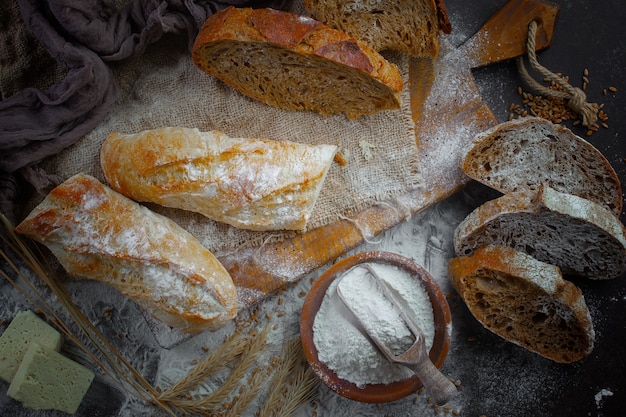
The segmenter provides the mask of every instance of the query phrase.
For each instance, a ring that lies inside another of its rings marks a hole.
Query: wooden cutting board
[[[531,21],[538,20],[539,26],[536,41],[537,50],[548,47],[551,42],[559,9],[557,5],[537,0],[510,0],[484,24],[480,30],[460,47],[454,48],[444,44],[436,60],[426,59],[413,59],[410,64],[409,78],[412,114],[416,125],[416,140],[420,153],[423,187],[394,200],[363,210],[353,218],[308,231],[289,240],[246,249],[221,257],[220,260],[230,273],[238,289],[241,308],[247,308],[301,278],[308,273],[334,260],[364,242],[365,238],[371,238],[459,190],[470,181],[457,166],[460,149],[478,133],[498,123],[492,112],[481,97],[472,75],[472,69],[514,58],[525,54],[528,26]]]

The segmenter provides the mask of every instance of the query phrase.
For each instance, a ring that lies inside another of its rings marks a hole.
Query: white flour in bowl
[[[335,279],[328,289],[313,323],[313,340],[318,353],[318,359],[336,373],[339,378],[349,381],[360,387],[370,384],[387,384],[406,379],[414,373],[404,366],[390,363],[354,324],[353,316],[337,295],[336,289],[339,279]],[[404,300],[408,313],[415,318],[424,335],[427,349],[431,348],[434,338],[434,315],[428,294],[420,282],[406,271],[396,266],[379,263],[369,263],[375,272]],[[380,310],[376,320],[372,320],[370,330],[390,341],[399,335],[402,346],[408,347],[410,343],[405,343],[409,337],[408,330],[403,324],[398,325],[398,316],[389,311]],[[381,297],[374,285],[364,285],[358,288],[358,294],[352,294],[351,301],[359,300],[361,307],[374,306],[377,299]],[[347,280],[363,278],[358,276],[352,278],[351,274],[364,274],[364,268],[356,268],[347,273],[342,279]]]

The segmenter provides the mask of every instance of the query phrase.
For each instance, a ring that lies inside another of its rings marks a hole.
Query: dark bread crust
[[[486,245],[509,246],[529,254],[541,261],[559,266],[563,273],[595,279],[606,279],[615,278],[626,272],[626,230],[617,217],[607,209],[589,200],[569,194],[559,192],[545,185],[536,190],[526,190],[507,194],[499,198],[487,202],[477,208],[464,219],[455,230],[454,243],[457,256],[471,255],[474,250]]]
[[[472,256],[454,258],[448,263],[451,282],[474,316],[486,328],[505,339],[540,355],[560,363],[568,363],[581,360],[592,351],[594,339],[594,330],[589,312],[580,289],[570,282],[564,280],[558,267],[541,262],[511,248],[499,246],[480,247]]]
[[[384,110],[399,108],[403,82],[398,68],[368,46],[348,35],[309,18],[271,9],[229,8],[213,15],[206,21],[197,38],[192,53],[193,61],[200,69],[220,79],[248,96],[271,105],[290,110],[310,110],[325,114],[345,113],[350,119]]]
[[[537,117],[526,117],[502,123],[476,136],[461,158],[461,168],[470,177],[503,193],[514,192],[525,188],[536,189],[543,183],[559,191],[580,196],[605,206],[619,217],[622,209],[622,192],[619,178],[608,160],[591,144],[575,134],[568,128]]]
[[[367,43],[378,51],[387,50],[393,50],[419,57],[435,57],[438,53],[440,45],[439,38],[441,33],[450,34],[452,29],[443,0],[423,0],[419,1],[407,0],[363,0],[356,2],[343,2],[339,0],[305,0],[305,7],[315,18],[329,25],[345,32]]]
[[[435,0],[435,1],[439,23],[440,28],[443,33],[448,34],[452,33],[452,26],[448,16],[447,9],[445,5],[444,0]]]

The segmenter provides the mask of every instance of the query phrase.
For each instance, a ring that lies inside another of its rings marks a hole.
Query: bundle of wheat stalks
[[[313,400],[317,392],[318,382],[311,369],[306,363],[298,336],[286,341],[279,357],[273,357],[268,365],[259,365],[259,358],[266,345],[268,335],[273,326],[269,323],[259,331],[254,325],[254,320],[241,321],[237,323],[235,330],[225,341],[201,360],[179,381],[168,387],[153,387],[103,335],[80,310],[51,271],[56,271],[50,264],[51,255],[44,253],[44,248],[19,236],[9,221],[0,214],[2,225],[2,244],[0,248],[0,256],[4,261],[0,275],[18,290],[28,302],[65,336],[66,341],[81,350],[91,363],[92,369],[104,373],[121,390],[131,396],[141,399],[163,415],[238,416],[263,394],[264,399],[256,412],[258,417],[291,415],[303,403]],[[217,372],[223,371],[227,367],[233,367],[225,382],[217,389],[208,393],[198,389],[208,379]],[[59,305],[51,305],[40,292],[41,283],[33,281],[33,273],[36,280],[41,280],[54,296]],[[60,307],[66,314],[61,314],[56,310]]]

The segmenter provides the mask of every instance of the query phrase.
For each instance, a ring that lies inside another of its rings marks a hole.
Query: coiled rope
[[[517,60],[517,67],[524,81],[535,90],[542,95],[566,100],[569,107],[582,117],[582,124],[586,127],[590,127],[596,124],[600,107],[597,103],[588,103],[585,92],[581,89],[570,85],[565,79],[546,68],[539,63],[536,54],[536,45],[535,41],[538,25],[536,21],[531,21],[529,25],[527,44],[527,54],[530,65],[533,69],[542,75],[544,79],[558,84],[563,90],[556,90],[545,86],[536,81],[529,73],[524,64],[524,58],[520,56]]]

